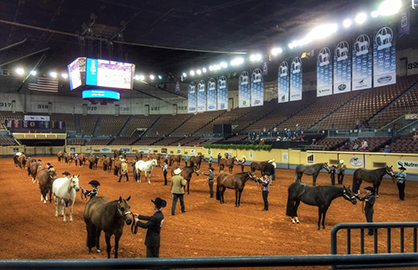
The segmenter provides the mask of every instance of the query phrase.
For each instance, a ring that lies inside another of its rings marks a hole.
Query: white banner
[[[31,115],[25,115],[24,118],[25,121],[50,121],[50,117],[48,116]]]
[[[384,27],[379,30],[375,36],[374,45],[374,87],[384,86],[396,83],[396,44],[394,34],[391,28],[387,27]]]
[[[349,51],[350,48],[348,42],[344,41],[340,41],[337,45],[335,49],[334,56],[334,84],[333,93],[338,94],[352,91],[351,90],[351,55]]]

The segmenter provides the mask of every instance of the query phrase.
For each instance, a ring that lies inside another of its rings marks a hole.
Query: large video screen
[[[86,72],[85,71],[86,65],[86,58],[84,57],[80,57],[76,59],[73,62],[68,65],[69,81],[70,85],[70,89],[72,90],[82,85],[83,83],[83,78],[82,73]]]
[[[107,99],[116,100],[120,100],[120,93],[116,91],[106,90],[98,90],[94,89],[96,90],[84,90],[82,93],[82,98],[85,99],[100,99],[102,100]]]
[[[86,85],[95,86],[114,88],[121,89],[132,89],[133,85],[133,77],[135,69],[135,65],[130,63],[126,63],[107,60],[95,59],[87,58],[86,75]]]

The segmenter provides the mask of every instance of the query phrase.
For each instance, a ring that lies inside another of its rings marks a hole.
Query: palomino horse
[[[302,176],[304,174],[313,176],[313,186],[316,186],[316,180],[318,176],[321,169],[323,169],[329,172],[329,168],[327,163],[319,163],[311,165],[306,165],[302,164],[298,165],[295,170],[295,182],[301,182]]]
[[[61,162],[62,158],[63,160],[64,155],[63,151],[59,151],[57,154],[58,162]]]
[[[237,158],[235,156],[227,159],[223,158],[220,161],[220,172],[222,172],[226,166],[227,167],[229,168],[229,173],[232,174],[233,170],[234,164],[237,160]]]
[[[111,246],[110,240],[112,235],[115,235],[115,258],[118,258],[118,253],[119,241],[123,232],[124,223],[130,225],[133,221],[128,202],[131,199],[130,195],[126,200],[121,197],[117,200],[110,202],[106,197],[95,197],[87,202],[84,212],[84,220],[86,224],[87,234],[87,244],[90,255],[92,252],[92,247],[96,246],[96,251],[100,253],[100,246],[99,244],[101,231],[105,231],[105,237],[107,248],[108,259],[110,258]]]
[[[318,206],[319,213],[318,220],[318,230],[320,230],[320,223],[322,217],[322,226],[325,230],[325,221],[326,213],[333,200],[337,198],[342,196],[345,200],[349,201],[353,204],[357,203],[354,193],[351,191],[349,187],[333,186],[317,186],[317,187],[306,185],[308,184],[297,182],[293,182],[288,188],[288,197],[286,215],[291,217],[292,224],[299,223],[297,212],[300,201],[304,202],[306,204],[314,206]]]
[[[35,183],[38,171],[38,169],[40,166],[41,165],[37,162],[32,162],[28,168],[28,176],[31,176],[32,183]]]
[[[201,163],[204,159],[204,155],[200,154],[197,156],[192,156],[190,159],[190,165],[193,166],[196,164],[198,169],[200,169]]]
[[[83,166],[85,163],[87,159],[87,156],[86,155],[81,153],[80,155],[79,153],[77,160],[78,158],[78,163],[80,167],[84,167]]]
[[[235,174],[231,174],[221,173],[217,178],[217,187],[216,196],[217,200],[220,200],[220,203],[223,204],[225,203],[224,198],[224,193],[226,188],[231,189],[235,189],[235,206],[240,208],[241,195],[245,186],[246,182],[250,179],[256,182],[257,179],[253,172],[250,171],[248,172],[239,173]]]
[[[70,165],[71,165],[74,160],[74,155],[71,153],[65,153],[64,156],[65,164]]]
[[[114,175],[117,176],[121,173],[121,167],[122,163],[119,158],[115,158],[113,164],[114,162]]]
[[[182,160],[182,155],[171,155],[169,159],[169,166],[172,166],[173,162],[177,162],[177,166],[180,166],[181,158]]]
[[[68,205],[69,207],[69,218],[71,223],[73,220],[72,216],[73,206],[75,202],[76,192],[80,190],[79,181],[79,175],[75,175],[69,178],[65,177],[56,179],[53,183],[52,188],[52,192],[54,195],[55,204],[56,206],[55,217],[58,217],[58,213],[61,212],[63,216],[63,221],[66,222],[66,215],[65,210]]]
[[[376,196],[378,197],[378,191],[384,175],[387,174],[392,177],[392,180],[394,178],[394,174],[392,168],[394,166],[388,167],[390,166],[385,166],[385,167],[373,170],[360,169],[356,169],[354,172],[353,177],[353,192],[357,194],[360,194],[360,186],[363,180],[367,182],[372,183],[374,188],[376,192]]]
[[[136,178],[134,179],[138,182],[141,182],[141,172],[144,171],[145,173],[145,179],[150,185],[150,180],[153,168],[153,166],[158,166],[157,163],[158,162],[154,159],[147,161],[140,160],[135,163],[135,169],[136,173],[135,176]]]
[[[99,159],[97,155],[93,155],[89,157],[88,158],[89,163],[90,161],[89,168],[90,169],[92,170],[95,167],[97,170],[98,161]]]
[[[183,168],[180,174],[187,182],[187,194],[191,194],[189,192],[190,182],[192,178],[193,173],[195,173],[198,177],[200,172],[197,166],[187,166]],[[171,176],[174,176],[174,170],[179,167],[178,166],[174,166],[171,171]]]
[[[47,170],[46,168],[42,168],[38,173],[38,177],[39,185],[41,193],[41,199],[45,204],[48,199],[47,195],[49,191],[49,201],[51,204],[52,198],[52,185],[54,181],[56,178],[56,174],[55,170]]]

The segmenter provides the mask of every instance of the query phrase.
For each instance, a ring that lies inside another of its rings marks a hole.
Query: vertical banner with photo
[[[396,45],[393,30],[389,27],[383,27],[375,34],[374,45],[374,49],[373,53],[374,57],[374,87],[378,87],[397,83],[396,82]]]
[[[301,100],[302,98],[302,84],[303,86],[302,79],[302,61],[300,57],[294,57],[291,64],[290,85],[290,101],[294,101]]]
[[[251,81],[251,106],[262,106],[263,104],[264,95],[263,86],[263,74],[261,70],[262,69],[257,68],[252,72]]]
[[[227,78],[224,76],[222,76],[218,78],[218,96],[217,109],[220,110],[227,110],[228,108],[228,89]]]
[[[206,83],[204,80],[200,80],[198,84],[198,88],[197,109],[198,112],[205,112],[206,110],[207,105],[206,102]]]
[[[338,94],[352,91],[351,90],[351,59],[349,50],[350,48],[348,42],[344,41],[340,41],[337,45],[335,49],[334,56],[334,94]]]
[[[247,71],[243,71],[240,76],[239,79],[239,107],[241,108],[250,107],[250,82],[249,83],[250,78],[249,74]]]
[[[197,110],[197,98],[196,87],[196,83],[193,81],[189,84],[188,89],[188,112],[191,113],[195,113]]]
[[[207,88],[207,111],[213,111],[217,110],[217,100],[216,85],[216,81],[214,78],[210,78],[208,81]]]
[[[372,87],[372,52],[371,41],[368,35],[362,34],[357,37],[354,43],[352,51],[352,91],[368,89]]]
[[[289,100],[290,83],[289,70],[289,66],[287,61],[282,61],[279,66],[278,73],[278,103],[282,103],[290,101]]]
[[[332,61],[330,49],[328,47],[324,47],[319,50],[317,61],[317,97],[327,96],[332,94],[333,80],[332,65]]]

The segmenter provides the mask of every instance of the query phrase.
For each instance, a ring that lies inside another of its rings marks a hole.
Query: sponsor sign
[[[196,83],[192,81],[189,85],[188,88],[188,111],[189,113],[193,113],[197,112],[197,89]]]
[[[352,91],[361,90],[371,88],[372,84],[372,44],[370,39],[368,35],[362,34],[357,37],[354,43],[352,51]]]
[[[197,103],[198,103],[197,107],[197,111],[200,112],[205,112],[207,108],[206,95],[206,84],[204,80],[200,80],[198,84],[198,99]]]
[[[121,148],[120,150],[123,152],[130,152],[130,148]]]
[[[351,60],[350,47],[347,41],[342,41],[337,44],[335,49],[334,56],[334,94],[338,94],[352,91],[351,90]]]
[[[195,155],[195,149],[191,149],[190,152],[191,155]]]
[[[50,117],[49,116],[45,116],[31,115],[25,115],[24,118],[25,121],[48,121],[48,122],[50,121]]]
[[[349,163],[353,166],[355,167],[359,167],[363,165],[363,159],[359,157],[352,157],[351,159],[350,157]]]
[[[264,97],[263,84],[263,77],[261,69],[257,68],[252,72],[251,83],[251,106],[262,106],[263,104]]]
[[[74,153],[75,152],[75,148],[70,148],[70,152]]]
[[[249,159],[252,160],[253,158],[253,151],[249,151]]]
[[[398,168],[402,166],[407,169],[413,169],[418,170],[418,161],[412,161],[398,160],[397,162]]]
[[[107,148],[102,148],[101,151],[103,152],[107,152],[112,150],[108,148]]]
[[[220,110],[227,110],[228,108],[228,87],[227,80],[225,76],[220,76],[217,83],[218,87],[217,100],[217,109]]]
[[[294,101],[301,100],[302,98],[302,85],[303,87],[302,78],[302,61],[300,57],[294,57],[291,64],[290,83],[290,101]]]
[[[287,161],[285,162],[289,161],[289,158],[288,153],[282,153],[282,161]]]
[[[167,154],[167,148],[161,148],[161,153],[163,154]]]
[[[307,154],[307,163],[309,164],[313,164],[314,162],[314,154]]]
[[[406,120],[417,120],[418,118],[418,114],[406,114],[405,117]]]
[[[207,86],[207,111],[213,111],[217,110],[217,100],[216,81],[214,78],[210,78],[208,81]]]

